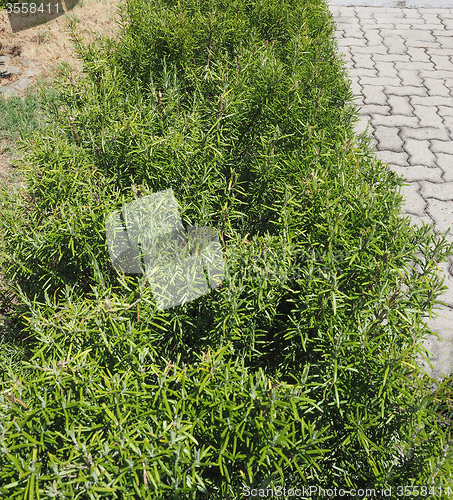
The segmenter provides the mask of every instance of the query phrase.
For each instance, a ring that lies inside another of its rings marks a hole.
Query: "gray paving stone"
[[[431,150],[435,153],[446,153],[452,155],[453,155],[453,141],[444,141],[434,140],[432,141],[431,142]]]
[[[407,52],[410,58],[411,62],[426,63],[431,63],[429,54],[426,50],[421,47],[408,47],[408,48]]]
[[[2,72],[13,75],[16,75],[21,73],[21,69],[19,67],[15,66],[8,66],[3,69],[2,68]]]
[[[440,47],[439,43],[435,42],[422,41],[412,40],[408,40],[404,42],[407,48],[413,47],[416,48],[422,46],[426,48],[438,48]]]
[[[358,7],[354,7],[354,11],[358,14],[361,19],[370,19],[370,18],[374,20],[373,15],[375,10],[371,7],[366,7],[356,6]]]
[[[362,91],[364,98],[364,104],[374,104],[387,105],[387,97],[384,91],[384,87],[381,85],[362,85]]]
[[[444,173],[443,176],[443,180],[446,182],[453,182],[453,155],[442,153],[436,153],[436,163],[438,167],[442,169]]]
[[[354,54],[353,53],[352,58],[354,62],[354,67],[357,68],[372,69],[374,68],[374,64],[373,59],[370,54]],[[383,53],[382,56],[384,55]]]
[[[441,105],[439,106],[437,106],[438,112],[439,115],[443,117],[446,116],[453,116],[453,106],[449,106]]]
[[[418,97],[428,96],[427,89],[423,86],[409,86],[400,86],[399,87],[393,86],[386,86],[385,89],[387,95],[406,96],[420,96]]]
[[[453,37],[450,35],[449,37],[447,33],[446,36],[440,36],[436,37],[437,42],[439,45],[439,47],[453,49]]]
[[[375,9],[373,14],[374,18],[380,22],[384,22],[388,21],[390,23],[396,19],[401,19],[405,17],[404,13],[402,9],[398,9],[383,7],[378,8],[380,9]]]
[[[392,165],[391,169],[403,177],[409,182],[427,181],[435,183],[437,182],[439,183],[443,182],[442,175],[443,171],[439,168],[429,168],[423,165],[409,166],[403,167],[396,165]]]
[[[377,149],[382,150],[398,152],[404,152],[403,145],[403,140],[398,136],[399,131],[399,127],[387,127],[377,127],[374,133],[374,135],[377,141]]]
[[[347,37],[341,38],[339,41],[339,46],[342,47],[342,46],[355,47],[360,46],[365,47],[366,45],[366,39],[362,37],[352,38],[354,37],[349,36]]]
[[[5,97],[10,97],[15,96],[18,94],[17,90],[14,89],[10,87],[0,87],[0,95],[2,95]]]
[[[355,126],[355,130],[356,134],[360,134],[370,129],[370,118],[366,116],[360,116]]]
[[[404,147],[405,151],[409,154],[409,160],[408,160],[411,165],[424,165],[428,167],[435,166],[436,158],[432,151],[430,149],[430,141],[424,140],[406,139],[404,143]]]
[[[39,70],[35,69],[26,69],[22,75],[24,77],[33,77],[39,74]]]
[[[24,67],[29,68],[34,68],[36,67],[36,63],[33,61],[28,60],[23,58],[21,58],[21,63]]]
[[[382,161],[390,165],[395,165],[404,167],[408,165],[408,155],[405,151],[400,153],[389,151],[376,151],[376,156]]]
[[[439,380],[453,372],[453,366],[451,354],[453,350],[453,342],[448,338],[449,334],[449,330],[453,321],[453,313],[444,312],[439,316],[425,319],[425,322],[428,327],[437,336],[430,335],[422,342],[428,352],[427,356],[432,365],[430,366],[427,361],[419,360],[420,366],[432,377]]]
[[[384,46],[370,46],[369,45],[365,46],[357,47],[355,51],[356,54],[367,54],[371,56],[372,57],[377,54],[386,54],[388,53],[388,49]]]
[[[405,96],[400,96],[390,95],[388,98],[388,103],[391,109],[392,114],[399,115],[405,115],[412,116],[414,113],[414,108],[410,105],[409,97]]]
[[[451,49],[439,48],[429,48],[427,51],[427,52],[430,56],[435,55],[440,56],[444,56],[448,58],[452,56],[453,54]]]
[[[421,183],[421,193],[425,199],[430,198],[434,198],[440,200],[446,201],[453,200],[453,182],[444,182],[440,184],[436,184],[428,182]],[[451,223],[453,223],[453,219],[452,217]]]
[[[365,69],[361,68],[357,69],[353,68],[349,70],[349,76],[358,79],[361,77],[377,78],[376,77],[378,72],[374,69]]]
[[[405,198],[403,201],[403,211],[406,213],[413,214],[417,215],[421,217],[425,214],[426,203],[419,191],[419,186],[417,182],[413,182],[408,185],[403,185],[401,188],[401,193]]]
[[[429,204],[428,205],[427,212],[436,223],[436,230],[445,233],[449,228],[450,230],[451,236],[449,236],[449,240],[453,239],[453,205],[450,201],[446,201],[432,198],[428,200]]]
[[[418,45],[421,45],[425,42],[430,42],[435,41],[436,37],[432,33],[432,32],[425,29],[416,29],[416,30],[404,28],[400,25],[397,29],[397,33],[405,42],[410,41],[414,41],[418,42]],[[389,36],[393,36],[391,32],[385,34]],[[393,30],[393,34],[395,33]]]
[[[365,30],[367,31],[361,30],[364,32],[364,36],[367,41],[367,46],[372,47],[378,48],[383,47],[384,49],[384,43],[382,38],[380,35],[378,30]]]
[[[445,127],[448,132],[448,139],[453,140],[453,116],[447,116],[443,118]],[[447,140],[440,137],[439,137],[435,139],[443,140]]]
[[[386,105],[380,105],[372,104],[368,105],[364,104],[361,108],[359,112],[361,113],[359,114],[370,116],[378,114],[386,116],[390,116],[390,106]]]
[[[419,70],[419,74],[422,78],[425,77],[429,78],[433,76],[433,72],[435,71],[435,76],[440,79],[446,80],[447,79],[452,79],[453,77],[453,72],[452,70],[448,71],[449,70],[427,70],[423,68]]]
[[[434,65],[436,70],[441,70],[452,71],[453,69],[453,65],[450,59],[450,58],[452,54],[450,52],[450,55],[441,55],[431,54],[431,60]]]
[[[362,86],[372,86],[378,84],[380,85],[397,86],[401,84],[401,80],[398,78],[380,77],[378,82],[376,78],[377,77],[372,77],[362,76],[364,77],[359,77],[359,81]]]
[[[401,70],[396,72],[401,81],[402,85],[407,86],[419,86],[423,85],[423,79],[419,76],[418,72],[411,70]]]
[[[380,61],[389,62],[393,63],[398,61],[401,62],[411,62],[409,61],[408,60],[408,55],[398,54],[377,54],[373,56],[373,60],[376,61]]]
[[[450,90],[445,86],[444,82],[445,81],[435,77],[435,72],[432,78],[423,78],[424,85],[428,90],[428,96],[437,96],[450,97]]]
[[[437,112],[437,108],[434,106],[424,105],[418,104],[414,104],[414,97],[410,100],[414,110],[413,113],[419,120],[419,125],[422,127],[443,127],[443,120],[441,116]]]
[[[434,70],[434,64],[430,62],[414,62],[406,60],[402,61],[395,60],[395,67],[398,71],[405,70],[417,72],[422,71],[433,72]],[[432,76],[430,75],[426,75],[427,77]],[[420,76],[426,76],[422,75],[420,72]]]
[[[420,105],[425,107],[446,106],[453,106],[453,99],[451,96],[447,97],[443,96],[415,96],[411,98],[411,103],[414,107]]]
[[[29,86],[31,82],[30,82],[29,78],[23,77],[22,77],[13,83],[13,88],[14,88],[18,90],[24,90]]]
[[[379,77],[388,77],[393,78],[397,77],[398,73],[394,66],[393,62],[381,61],[375,61],[374,65],[376,70]],[[361,70],[364,71],[366,70]]]
[[[431,141],[435,139],[443,141],[449,140],[450,136],[449,131],[443,126],[438,128],[432,127],[420,127],[416,128],[406,127],[402,127],[401,132],[401,136],[403,140],[408,139],[426,140]]]
[[[351,78],[351,89],[354,95],[361,95],[363,91],[362,88],[362,87],[358,81],[358,78],[353,78],[355,77]]]
[[[419,121],[416,116],[398,115],[391,114],[390,116],[376,115],[372,117],[373,126],[377,126],[402,127],[407,126],[412,127],[416,127],[419,125]]]
[[[391,37],[386,37],[386,45],[388,49],[388,54],[398,54],[400,55],[407,54],[407,45],[401,37],[393,36]]]

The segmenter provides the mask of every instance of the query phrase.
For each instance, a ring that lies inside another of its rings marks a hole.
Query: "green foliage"
[[[451,485],[452,442],[447,408],[439,408],[439,399],[451,404],[451,381],[431,393],[432,380],[421,372],[415,359],[424,352],[420,340],[429,333],[424,321],[444,288],[437,266],[453,249],[429,227],[415,228],[399,214],[402,179],[391,173],[352,132],[358,115],[348,103],[352,96],[342,63],[336,58],[332,23],[324,3],[317,1],[157,1],[131,0],[123,13],[120,41],[100,40],[86,48],[74,30],[72,36],[84,65],[84,76],[78,79],[63,69],[53,97],[41,93],[49,125],[22,140],[24,189],[4,189],[1,195],[1,269],[5,284],[3,306],[23,344],[20,368],[15,357],[6,363],[0,405],[0,492],[12,498],[241,498],[242,487],[286,484],[349,487],[420,484]],[[172,187],[185,223],[215,227],[220,233],[227,270],[223,286],[194,301],[166,311],[159,311],[144,277],[118,275],[111,265],[105,239],[105,218],[127,201]]]
[[[16,140],[26,135],[40,126],[42,117],[36,97],[27,92],[23,99],[16,97],[6,98],[0,97],[0,115],[2,119],[0,126],[0,138],[7,137]]]

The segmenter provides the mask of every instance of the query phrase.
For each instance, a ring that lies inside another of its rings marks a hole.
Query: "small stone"
[[[39,71],[35,69],[27,69],[23,74],[22,76],[25,77],[33,77],[39,74]]]
[[[9,66],[4,69],[4,73],[11,75],[16,75],[21,73],[21,69],[19,67],[15,66]]]
[[[4,55],[2,56],[0,56],[0,65],[4,65],[9,64],[10,60],[11,60],[10,56]]]
[[[36,67],[36,63],[32,61],[25,59],[21,59],[21,64],[25,67],[30,68],[34,68]]]
[[[2,95],[6,97],[10,97],[15,96],[18,94],[17,90],[14,89],[10,87],[0,87],[0,95]]]
[[[30,84],[30,80],[29,79],[25,77],[22,77],[19,79],[13,84],[14,88],[18,89],[19,90],[25,90],[28,86]]]

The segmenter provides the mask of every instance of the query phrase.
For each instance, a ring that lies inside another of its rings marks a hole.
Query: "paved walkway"
[[[337,35],[340,51],[344,54],[357,104],[361,109],[361,118],[356,132],[364,130],[368,125],[378,157],[389,164],[389,168],[402,175],[408,182],[403,191],[406,198],[403,212],[409,214],[416,224],[435,222],[437,230],[444,231],[450,227],[453,232],[453,8],[357,7],[334,5],[348,0],[330,0],[330,10],[338,26]],[[427,342],[435,368],[433,374],[438,377],[453,372],[453,255],[448,262],[440,266],[446,277],[445,284],[450,288],[440,299],[448,305],[439,311],[441,317],[426,321],[431,329],[442,337],[443,342],[432,336]],[[357,5],[361,0],[349,0]],[[453,241],[453,233],[448,240]]]

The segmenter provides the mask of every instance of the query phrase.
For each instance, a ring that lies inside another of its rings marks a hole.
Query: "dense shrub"
[[[402,179],[391,173],[352,132],[356,117],[348,80],[332,40],[333,26],[326,5],[319,1],[158,1],[130,0],[122,14],[122,36],[119,42],[100,40],[86,48],[73,30],[73,39],[85,66],[82,79],[62,70],[58,99],[47,102],[49,126],[23,141],[24,191],[3,190],[1,202],[2,272],[5,278],[5,298],[16,298],[10,314],[25,346],[22,366],[5,375],[0,424],[0,491],[12,498],[54,497],[81,498],[241,498],[242,487],[272,484],[357,487],[416,484],[447,485],[451,477],[451,435],[445,410],[439,410],[439,396],[451,402],[451,385],[431,394],[431,381],[415,364],[428,330],[423,321],[443,289],[437,266],[452,250],[443,237],[426,226],[418,230],[399,214]],[[166,311],[158,311],[146,280],[139,276],[123,276],[113,271],[106,246],[104,221],[111,212],[132,199],[172,187],[185,223],[215,227],[220,233],[227,270],[223,286],[196,300]]]

